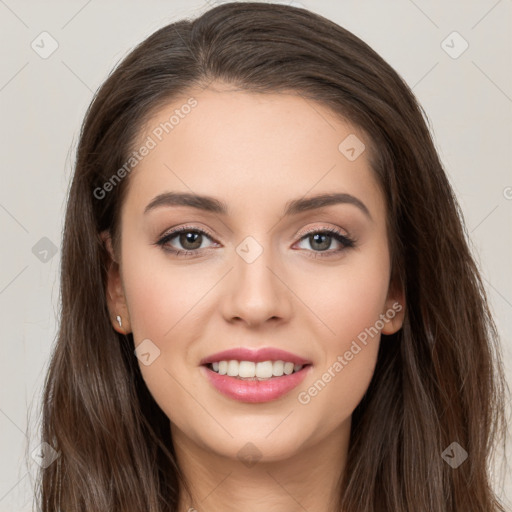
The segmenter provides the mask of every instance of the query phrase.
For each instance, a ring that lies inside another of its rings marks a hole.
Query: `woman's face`
[[[381,334],[398,331],[403,318],[402,297],[389,292],[390,262],[386,226],[385,201],[369,166],[369,142],[364,135],[322,106],[294,95],[260,95],[240,91],[207,89],[182,98],[160,110],[145,127],[138,144],[140,160],[129,175],[130,185],[121,211],[121,262],[119,275],[114,265],[109,277],[109,305],[113,318],[120,313],[124,331],[133,332],[141,372],[150,392],[170,420],[173,436],[211,453],[232,458],[246,456],[270,461],[284,459],[342,433],[346,440],[352,412],[365,393],[374,372]],[[266,380],[241,380],[236,374],[255,375],[255,371]],[[309,362],[291,375],[289,363]],[[206,360],[218,364],[221,375],[202,363]],[[243,348],[246,352],[217,356],[219,352]],[[278,349],[290,354],[264,353],[261,349]],[[180,256],[173,251],[188,251]]]

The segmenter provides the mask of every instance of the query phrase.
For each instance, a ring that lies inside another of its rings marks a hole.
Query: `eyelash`
[[[299,242],[314,234],[327,234],[331,236],[342,245],[341,249],[322,251],[311,251],[315,254],[308,256],[312,258],[322,258],[335,256],[345,250],[355,247],[355,240],[345,235],[335,228],[326,228],[320,229],[316,228],[304,233],[299,240]],[[189,250],[171,249],[164,247],[168,242],[183,233],[188,233],[192,232],[201,234],[213,239],[211,234],[203,229],[191,226],[189,227],[185,226],[169,232],[159,239],[154,245],[158,245],[165,251],[173,254],[178,257],[196,256],[201,249]]]

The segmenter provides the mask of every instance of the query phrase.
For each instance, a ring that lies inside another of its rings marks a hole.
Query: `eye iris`
[[[328,249],[330,245],[330,242],[331,236],[326,234],[318,233],[310,236],[310,240],[313,240],[316,244],[319,240],[319,238],[324,238],[323,242],[320,242],[321,247],[317,247],[318,249],[323,250]],[[312,242],[312,246],[314,247],[314,245]]]
[[[202,234],[195,232],[185,232],[179,235],[179,240],[183,247],[189,250],[198,249],[201,245],[201,240]],[[190,243],[192,247],[186,245]],[[199,240],[199,243],[196,242]]]

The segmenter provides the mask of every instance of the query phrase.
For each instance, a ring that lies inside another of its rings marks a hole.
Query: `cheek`
[[[158,347],[158,356],[147,365],[140,359],[139,366],[144,380],[152,396],[167,415],[175,420],[174,415],[189,408],[190,395],[183,392],[183,385],[190,370],[184,363],[190,340],[199,337],[201,322],[194,321],[194,317],[201,314],[201,298],[205,292],[204,288],[211,285],[207,276],[203,279],[179,266],[173,266],[162,258],[151,256],[134,251],[123,262],[123,278],[135,347],[148,338]],[[188,392],[193,392],[194,381],[190,381],[186,387]]]
[[[192,340],[200,339],[206,323],[205,318],[212,311],[204,311],[209,303],[205,295],[214,285],[217,279],[207,268],[203,270],[182,264],[171,263],[166,258],[156,254],[156,250],[148,251],[134,249],[123,261],[123,280],[135,346],[148,339],[158,347],[158,357],[149,365],[140,364],[141,371],[146,383],[157,401],[168,400],[171,395],[177,400],[181,397],[179,386],[171,377],[172,374],[182,382],[190,370],[188,363],[194,365],[197,361],[188,361],[188,354]],[[175,388],[176,393],[168,393]]]
[[[379,317],[381,302],[374,297],[363,294],[344,304],[332,325],[337,336],[323,336],[324,356],[313,375],[298,391],[296,398],[303,415],[310,418],[323,418],[317,433],[320,437],[327,434],[349,419],[366,392],[373,376],[377,359],[380,342],[380,330],[374,327]],[[372,303],[364,299],[372,299]]]
[[[163,258],[133,253],[124,262],[123,277],[132,330],[136,342],[144,338],[153,338],[161,342],[165,339],[171,338],[173,334],[180,326],[181,319],[188,321],[190,314],[194,314],[196,304],[204,293],[204,288],[209,282],[208,278],[199,277],[194,272],[179,265],[172,265]]]
[[[386,258],[380,259],[375,252],[373,257],[361,258],[354,264],[341,265],[338,269],[323,269],[315,274],[315,278],[301,285],[301,295],[307,298],[307,303],[313,313],[322,320],[325,328],[322,337],[327,341],[325,346],[342,350],[365,329],[374,326],[384,308],[388,292],[389,278],[389,270]]]
[[[332,272],[319,280],[315,278],[315,283],[322,286],[316,288],[316,293],[308,295],[314,299],[311,308],[329,329],[322,328],[322,342],[323,358],[313,378],[301,387],[297,400],[309,415],[326,417],[325,427],[326,432],[348,418],[361,400],[373,376],[379,348],[382,323],[380,315],[384,313],[389,281],[388,262],[385,253],[376,251],[366,260],[359,259],[360,264],[340,267],[334,276]]]

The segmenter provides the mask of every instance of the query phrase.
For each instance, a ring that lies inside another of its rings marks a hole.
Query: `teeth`
[[[275,361],[272,366],[272,372],[273,376],[282,376],[284,372],[284,362],[280,360],[276,361]]]
[[[290,362],[286,362],[284,365],[284,370],[283,370],[286,375],[288,375],[292,373],[294,369],[294,364]]]
[[[279,377],[283,375],[289,375],[302,369],[303,365],[295,364],[292,362],[285,362],[281,360],[271,361],[271,360],[260,362],[228,360],[216,362],[211,363],[211,369],[221,375],[226,375],[243,379],[268,379],[274,377]]]
[[[238,365],[238,376],[244,378],[254,378],[256,374],[256,365],[254,362],[246,361],[241,361]]]
[[[239,365],[238,361],[234,360],[230,360],[229,362],[228,360],[227,371],[227,375],[230,376],[235,377],[239,375]]]

